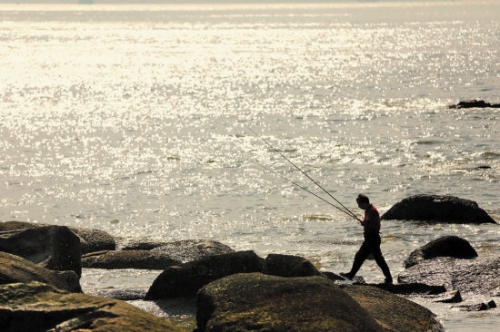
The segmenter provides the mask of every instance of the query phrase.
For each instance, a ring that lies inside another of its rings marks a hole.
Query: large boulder
[[[5,252],[0,252],[0,285],[15,283],[28,283],[34,281],[41,282],[52,285],[60,289],[72,292],[81,292],[82,290],[79,283],[79,278],[74,271],[52,271],[25,259]]]
[[[456,236],[444,236],[430,242],[424,246],[412,252],[404,263],[406,268],[408,268],[419,263],[424,260],[444,256],[457,258],[470,259],[478,257],[477,253],[467,240],[461,238]]]
[[[482,261],[463,259],[459,259],[448,257],[439,257],[423,261],[401,272],[398,277],[398,283],[423,283],[429,285],[444,285],[449,290],[459,290],[463,293],[485,294],[494,293],[499,290],[500,280],[500,258]]]
[[[89,268],[120,269],[128,268],[141,269],[151,269],[162,270],[170,266],[181,264],[181,261],[173,259],[167,254],[160,252],[153,252],[149,250],[121,250],[119,251],[105,251],[90,253],[82,256],[82,267]]]
[[[110,332],[135,331],[139,332],[148,331],[184,331],[188,331],[164,319],[145,312],[125,302],[119,300],[99,298],[79,293],[70,293],[53,287],[46,284],[34,282],[28,284],[20,283],[0,286],[0,331],[28,331],[32,332],[53,331],[95,331]]]
[[[80,241],[78,237],[68,228],[64,226],[56,226],[52,225],[35,228],[29,228],[22,230],[16,230],[0,232],[0,251],[8,252],[26,259],[50,269],[62,271],[73,270],[79,276],[81,276],[81,262]]]
[[[476,202],[469,200],[458,198],[453,196],[427,195],[422,194],[409,197],[399,202],[389,209],[381,218],[387,220],[411,220],[431,222],[439,222],[479,224],[484,223],[497,223],[484,210],[480,208]]]
[[[70,230],[78,236],[80,240],[81,251],[82,255],[91,252],[106,250],[116,250],[116,242],[113,236],[104,231],[97,229],[93,229],[69,227]],[[0,232],[5,231],[18,231],[28,229],[34,229],[42,227],[52,226],[48,224],[42,224],[17,221],[8,221],[4,222],[0,222]]]
[[[299,331],[303,332],[340,331],[439,331],[431,328],[440,326],[431,312],[409,301],[381,290],[367,286],[351,286],[342,288],[325,277],[316,276],[310,277],[288,278],[266,275],[259,273],[233,275],[216,281],[202,288],[197,295],[197,332],[214,331]],[[395,309],[398,315],[390,316]],[[398,316],[409,314],[405,317]]]
[[[165,299],[179,297],[193,297],[201,287],[213,281],[232,274],[242,273],[261,272],[263,269],[263,259],[258,256],[252,251],[241,251],[226,254],[207,257],[200,260],[190,262],[166,268],[154,281],[147,293],[145,299],[148,300]]]

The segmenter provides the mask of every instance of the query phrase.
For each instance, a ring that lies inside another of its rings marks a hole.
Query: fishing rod
[[[255,162],[258,165],[269,172],[273,173],[279,176],[285,180],[289,182],[303,190],[316,197],[338,210],[346,214],[351,217],[355,217],[358,221],[359,220],[357,217],[345,210],[335,205],[331,202],[311,191],[305,187],[284,176],[280,173],[269,168],[259,163]]]
[[[268,141],[261,137],[252,129],[248,127],[246,128],[250,131],[257,137],[261,140],[274,151],[276,152],[283,158],[292,165],[310,180],[327,194],[339,204],[345,210],[341,210],[345,213],[355,219],[359,221],[361,220],[351,211],[346,207],[339,201],[329,192],[324,188],[316,181],[313,179],[305,172],[301,169],[294,163],[282,153],[271,145]],[[334,204],[329,203],[332,205]]]

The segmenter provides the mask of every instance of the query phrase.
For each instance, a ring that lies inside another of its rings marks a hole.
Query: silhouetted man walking
[[[352,280],[353,278],[369,255],[372,254],[376,262],[381,269],[385,277],[385,283],[392,283],[393,281],[389,268],[383,256],[380,248],[381,242],[380,233],[381,223],[380,216],[377,210],[370,202],[368,197],[362,194],[359,194],[356,200],[358,207],[364,210],[364,219],[360,223],[364,228],[364,241],[360,248],[356,254],[351,271],[347,273],[340,273],[341,276]]]

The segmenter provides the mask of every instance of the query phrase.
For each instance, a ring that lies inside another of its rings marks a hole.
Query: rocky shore
[[[452,303],[462,310],[489,310],[495,308],[500,294],[500,259],[482,260],[466,239],[450,236],[440,236],[409,255],[405,262],[405,270],[399,275],[395,284],[366,284],[362,280],[348,281],[332,272],[320,271],[308,260],[302,257],[277,254],[261,257],[252,251],[236,251],[221,242],[201,239],[163,243],[146,239],[131,239],[117,238],[100,230],[67,228],[63,226],[34,224],[16,221],[0,222],[0,331],[7,331],[198,331],[444,331],[443,327],[433,312],[409,299],[417,297],[440,303]],[[497,223],[474,203],[454,197],[420,195],[411,197],[395,205],[383,218],[403,220],[421,220],[452,223]],[[162,271],[146,293],[129,290],[119,290],[95,296],[84,294],[80,285],[81,272],[87,268],[112,269],[149,269]],[[177,322],[142,310],[126,302],[132,299],[150,301],[192,299],[196,304],[196,327],[188,328]],[[470,303],[463,301],[475,293],[489,297],[484,303]]]

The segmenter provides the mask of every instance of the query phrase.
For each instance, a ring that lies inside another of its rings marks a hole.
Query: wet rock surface
[[[500,258],[485,261],[481,261],[462,259],[457,259],[449,257],[440,257],[426,260],[401,272],[398,277],[398,283],[423,283],[429,285],[445,286],[449,290],[459,290],[463,293],[486,294],[491,293],[497,289],[499,285],[500,265]]]

